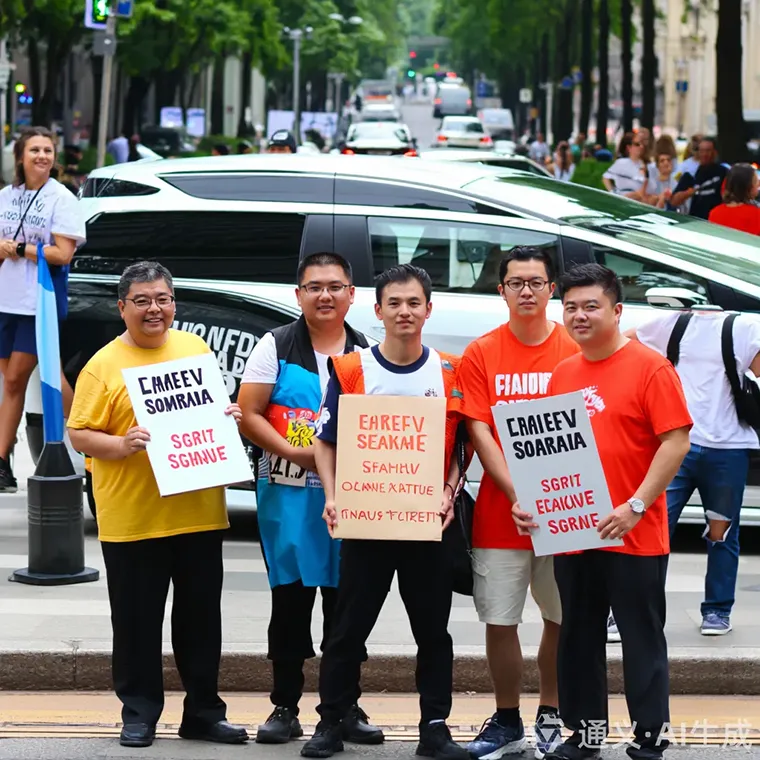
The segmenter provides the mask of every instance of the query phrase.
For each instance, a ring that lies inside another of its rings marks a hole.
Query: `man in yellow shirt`
[[[135,747],[150,746],[164,705],[162,666],[162,627],[169,585],[173,583],[172,640],[176,665],[187,693],[179,735],[184,738],[235,744],[248,740],[245,729],[226,722],[226,705],[218,696],[218,675],[221,652],[221,596],[223,577],[222,536],[228,524],[224,489],[220,487],[161,498],[146,450],[151,433],[137,424],[121,370],[207,353],[211,350],[199,336],[169,328],[175,319],[173,280],[168,270],[157,262],[139,262],[126,268],[118,287],[118,307],[127,330],[96,353],[79,375],[68,424],[72,446],[93,458],[93,489],[98,508],[98,529],[106,568],[113,629],[112,669],[115,691],[123,705],[120,744]],[[225,410],[240,422],[240,408],[234,403]]]

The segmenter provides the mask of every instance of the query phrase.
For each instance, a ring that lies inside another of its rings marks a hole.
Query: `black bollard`
[[[14,572],[8,580],[33,585],[62,585],[98,581],[100,571],[84,566],[84,547],[82,478],[76,474],[64,442],[49,442],[44,446],[34,474],[28,480],[28,567]]]

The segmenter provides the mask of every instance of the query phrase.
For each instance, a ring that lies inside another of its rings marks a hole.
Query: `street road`
[[[424,102],[415,102],[403,104],[401,108],[402,118],[409,128],[413,137],[417,138],[419,150],[423,151],[429,149],[433,143],[435,138],[435,133],[438,127],[439,120],[433,118],[433,108],[432,101],[426,101]]]

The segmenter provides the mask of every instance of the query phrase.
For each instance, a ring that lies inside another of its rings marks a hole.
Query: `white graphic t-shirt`
[[[75,240],[78,246],[86,240],[85,222],[76,196],[54,179],[49,179],[37,195],[37,190],[27,190],[24,185],[16,187],[9,185],[0,190],[0,238],[35,244],[41,241],[45,246],[54,244],[54,233]],[[31,315],[36,314],[37,292],[37,263],[23,258],[18,260],[4,259],[0,265],[0,313]]]

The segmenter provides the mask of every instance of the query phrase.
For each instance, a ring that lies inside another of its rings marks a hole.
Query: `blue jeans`
[[[677,474],[667,489],[668,518],[671,540],[682,510],[697,488],[705,511],[705,518],[708,523],[710,518],[730,520],[730,526],[722,541],[710,541],[706,530],[705,535],[707,545],[707,569],[705,581],[705,596],[701,608],[702,616],[712,612],[724,617],[729,617],[735,600],[735,590],[738,570],[739,548],[739,519],[748,472],[749,449],[715,449],[692,444]]]

